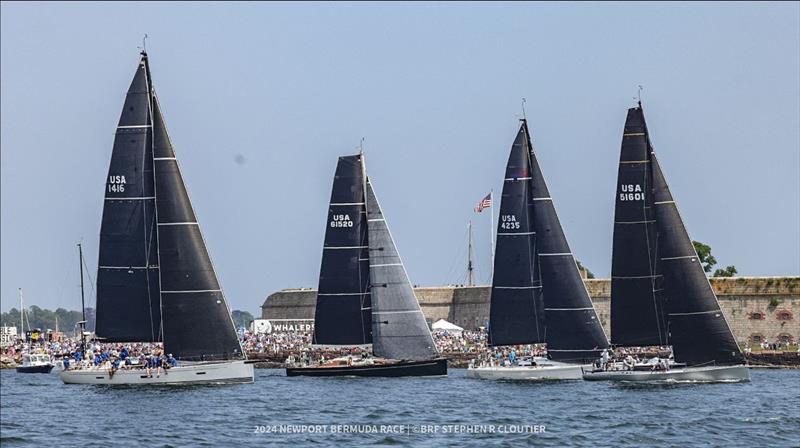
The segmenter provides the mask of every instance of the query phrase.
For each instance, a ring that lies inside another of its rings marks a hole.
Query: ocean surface
[[[63,385],[56,374],[18,374],[11,369],[0,372],[0,443],[3,448],[15,446],[212,446],[242,444],[254,445],[341,446],[568,446],[718,446],[775,447],[800,446],[800,370],[753,370],[751,383],[646,385],[596,382],[501,382],[467,379],[463,369],[452,369],[447,378],[358,379],[354,378],[286,378],[281,370],[256,369],[256,383],[247,385],[142,387]]]

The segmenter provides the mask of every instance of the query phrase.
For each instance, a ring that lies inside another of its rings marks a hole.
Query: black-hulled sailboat
[[[97,284],[96,336],[103,342],[163,342],[164,353],[171,353],[180,363],[158,376],[150,376],[142,369],[119,369],[113,374],[105,369],[78,369],[62,371],[60,375],[64,383],[105,384],[224,383],[253,381],[253,366],[246,362],[229,310],[212,264],[180,171],[152,83],[147,53],[143,53],[127,95],[117,129],[107,179],[100,236]]]
[[[590,380],[661,381],[746,381],[750,378],[744,360],[691,241],[653,149],[640,102],[637,106],[628,110],[622,141],[617,187],[612,264],[611,315],[612,343],[616,346],[672,346],[676,365],[623,366],[613,362],[611,370],[585,372],[584,379]]]
[[[566,239],[531,142],[527,121],[523,119],[511,150],[506,170],[498,223],[490,308],[489,337],[492,346],[546,343],[548,358],[536,359],[535,366],[480,366],[468,369],[467,376],[486,379],[581,379],[581,366],[589,363],[609,345]]]
[[[364,347],[371,344],[373,358],[345,357],[307,367],[286,368],[287,376],[367,376],[371,377],[434,376],[447,375],[447,361],[440,357],[412,287],[365,169],[363,154],[339,157],[334,179],[328,213],[315,314],[314,344],[319,346]]]

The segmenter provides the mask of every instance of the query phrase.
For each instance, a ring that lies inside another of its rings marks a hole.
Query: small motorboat
[[[54,365],[49,355],[45,354],[24,354],[22,360],[22,365],[15,368],[18,373],[50,373],[54,367]]]

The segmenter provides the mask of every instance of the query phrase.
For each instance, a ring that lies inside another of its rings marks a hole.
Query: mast
[[[473,261],[472,256],[473,252],[472,243],[472,224],[470,219],[468,226],[468,261],[467,266],[468,282],[468,286],[474,286],[473,275]]]
[[[84,279],[83,272],[83,264],[82,247],[81,243],[78,243],[79,255],[80,284],[81,292],[81,306],[82,320],[79,324],[81,329],[81,344],[82,352],[85,352],[85,328],[86,324],[85,305]]]
[[[19,297],[20,303],[20,333],[21,337],[24,341],[25,338],[24,327],[23,297],[23,293],[22,288],[18,288]]]

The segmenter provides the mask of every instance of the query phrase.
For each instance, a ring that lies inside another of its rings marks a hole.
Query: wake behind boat
[[[162,342],[165,353],[173,354],[180,364],[161,375],[151,375],[138,368],[103,369],[78,367],[61,371],[60,376],[65,383],[98,384],[137,384],[253,382],[253,364],[247,364],[222,290],[213,267],[174,152],[151,80],[148,56],[143,50],[137,70],[129,88],[116,133],[106,185],[100,239],[97,281],[96,334],[103,342]]]
[[[447,361],[440,357],[392,237],[370,180],[367,176],[363,154],[340,157],[336,169],[329,208],[315,313],[314,344],[330,346],[365,346],[371,344],[374,357],[355,362],[351,357],[313,365],[286,368],[286,376],[359,376],[382,377],[413,376],[438,376],[447,374]]]
[[[671,345],[676,362],[685,367],[655,364],[650,371],[638,369],[629,359],[621,368],[619,363],[610,363],[605,352],[599,368],[585,370],[584,380],[647,381],[749,381],[750,377],[741,353],[703,269],[652,147],[640,102],[637,106],[628,110],[622,142],[615,216],[612,271],[611,312],[612,343],[619,346]]]
[[[506,169],[499,216],[490,305],[489,343],[494,347],[524,344],[546,343],[548,359],[535,361],[528,366],[504,365],[493,359],[468,369],[467,376],[471,378],[492,379],[581,379],[581,365],[587,365],[608,346],[608,342],[582,279],[558,218],[555,208],[531,142],[527,121],[523,119],[511,150]]]

